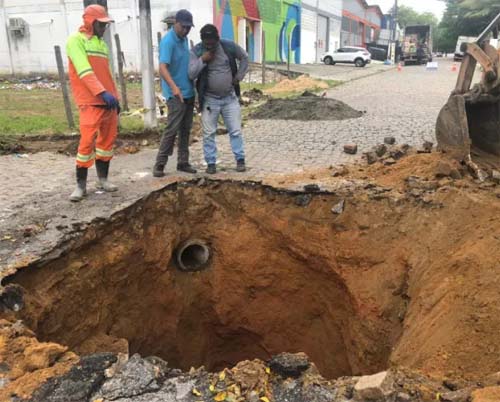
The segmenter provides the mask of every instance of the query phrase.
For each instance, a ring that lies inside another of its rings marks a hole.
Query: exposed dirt
[[[40,342],[35,338],[35,334],[18,322],[14,324],[5,320],[0,320],[0,379],[5,386],[0,387],[0,401],[10,401],[10,395],[15,394],[22,398],[27,398],[45,381],[51,377],[63,375],[78,361],[78,357],[73,353],[68,351],[68,348],[55,343]]]
[[[158,355],[182,370],[201,365],[215,371],[251,358],[266,360],[280,352],[305,352],[327,378],[374,373],[392,366],[407,367],[438,378],[459,378],[478,381],[500,369],[500,302],[498,297],[500,249],[500,201],[495,183],[477,183],[463,171],[463,178],[435,177],[442,163],[453,163],[435,153],[408,156],[394,165],[349,166],[334,178],[330,169],[274,179],[277,184],[290,186],[314,183],[336,191],[291,192],[252,183],[201,181],[175,184],[153,194],[107,220],[90,226],[82,235],[67,246],[61,257],[23,268],[2,283],[20,285],[24,292],[24,307],[17,312],[0,312],[0,318],[24,321],[41,342],[55,342],[81,354],[106,351]],[[181,273],[172,261],[178,244],[193,237],[207,241],[212,251],[210,268],[198,273]],[[28,369],[13,375],[11,365],[5,375],[14,384]],[[67,349],[55,347],[57,357],[43,367],[59,362]],[[4,352],[11,350],[0,332]]]
[[[322,80],[317,80],[310,77],[306,75],[301,75],[295,79],[285,79],[281,81],[272,87],[263,91],[267,94],[273,94],[289,92],[299,92],[307,90],[321,89],[325,89],[329,88],[329,84]]]
[[[18,154],[44,152],[50,152],[61,153],[71,155],[76,155],[79,142],[79,135],[25,135],[21,136],[7,136],[0,140],[0,155],[10,154],[14,153]],[[119,133],[115,145],[115,154],[126,153],[137,153],[142,147],[154,146],[158,147],[161,139],[162,130],[146,130],[142,132],[132,133]],[[201,123],[199,117],[196,117],[193,123],[193,127],[190,138],[191,143],[199,140],[201,136]]]
[[[363,113],[352,108],[343,102],[338,100],[324,97],[316,96],[306,92],[305,94],[299,97],[290,99],[271,99],[251,113],[250,118],[257,119],[268,119],[301,120],[306,121],[313,120],[343,120],[361,117]]]

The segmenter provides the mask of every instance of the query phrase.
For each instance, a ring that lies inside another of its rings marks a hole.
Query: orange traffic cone
[[[451,70],[453,72],[457,72],[457,67],[456,63],[453,63]]]
[[[402,68],[402,63],[398,63],[397,71],[400,72],[402,71],[403,67]]]

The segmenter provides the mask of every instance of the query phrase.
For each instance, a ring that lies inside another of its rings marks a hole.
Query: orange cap
[[[87,15],[87,17],[91,17],[92,20],[96,20],[100,22],[104,22],[106,23],[113,22],[115,21],[110,18],[109,18],[106,10],[103,6],[95,4],[94,4],[87,6],[84,11],[84,19]]]

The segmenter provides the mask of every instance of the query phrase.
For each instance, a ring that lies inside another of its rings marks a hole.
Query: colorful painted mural
[[[255,61],[260,51],[255,47],[260,45],[261,28],[264,34],[265,44],[265,60],[269,62],[286,62],[290,51],[290,63],[300,63],[300,31],[301,9],[300,0],[214,0],[214,22],[220,31],[223,38],[230,39],[246,47],[251,60]],[[238,35],[242,35],[241,19],[246,20],[244,25],[246,39],[243,44]]]

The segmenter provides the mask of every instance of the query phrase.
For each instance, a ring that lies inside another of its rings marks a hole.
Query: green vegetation
[[[37,88],[28,89],[20,86],[10,88],[5,84],[6,88],[0,90],[0,139],[12,138],[21,135],[44,135],[67,134],[78,131],[78,111],[75,105],[71,105],[76,127],[72,130],[67,123],[62,95],[61,91],[53,89]],[[124,133],[131,132],[139,132],[143,130],[142,114],[137,111],[142,108],[142,91],[140,83],[130,83],[126,85],[130,112],[120,115],[120,132]],[[275,83],[269,83],[265,85],[257,84],[242,83],[242,91],[256,88],[264,91],[273,87]],[[300,95],[305,89],[298,91],[290,91],[274,94],[273,97],[291,97]],[[329,87],[340,85],[339,81],[327,80]],[[321,88],[306,88],[311,91],[319,91]]]
[[[446,3],[446,10],[441,21],[433,14],[428,12],[423,13],[419,13],[412,8],[403,5],[398,8],[398,19],[400,26],[404,28],[409,25],[431,25],[433,30],[434,42],[434,49],[446,52],[454,52],[458,37],[461,36],[477,36],[500,11],[500,2],[497,0],[440,0]]]
[[[455,48],[458,36],[478,36],[483,30],[500,11],[500,2],[497,0],[441,0],[446,2],[446,10],[439,26],[440,37],[439,40],[439,49],[449,52],[453,52]],[[495,35],[498,36],[498,29]]]
[[[11,137],[17,135],[43,135],[66,134],[78,131],[78,112],[76,106],[72,105],[76,128],[72,130],[68,125],[66,118],[62,94],[60,90],[34,88],[30,90],[18,88],[12,88],[0,89],[0,138]],[[121,116],[120,121],[120,132],[135,132],[143,130],[142,116],[139,114],[130,116]],[[142,96],[140,84],[132,83],[127,86],[129,107],[133,110],[140,108]]]

